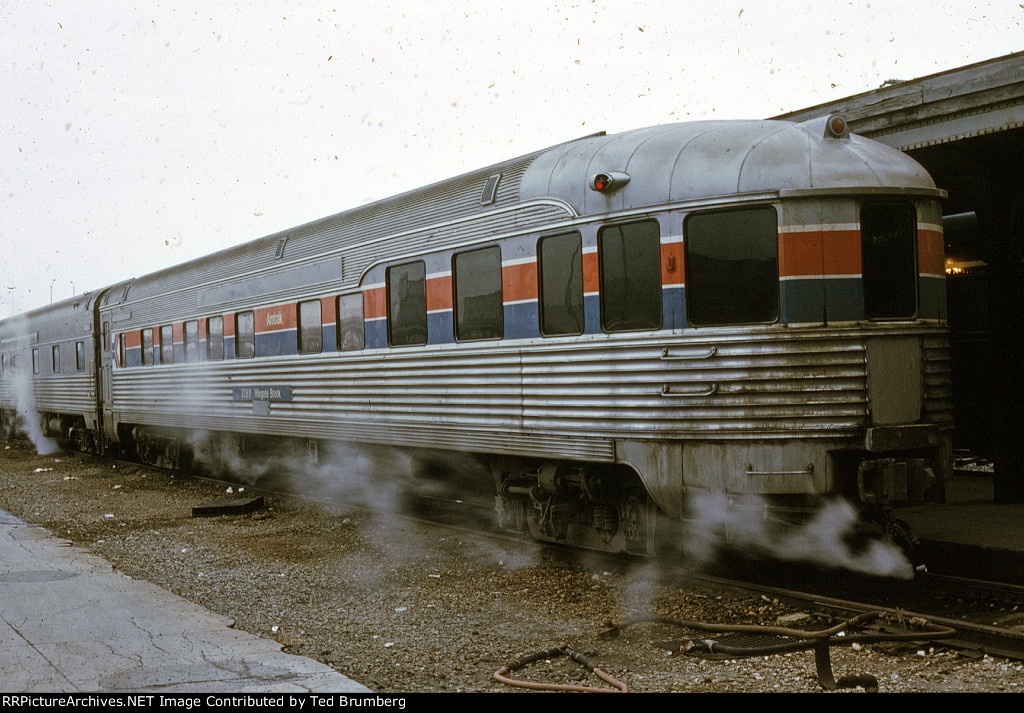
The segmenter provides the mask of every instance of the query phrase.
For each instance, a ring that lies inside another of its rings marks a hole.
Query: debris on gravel
[[[626,627],[618,638],[602,638],[606,625],[648,612],[693,621],[779,626],[828,625],[777,601],[678,585],[662,579],[653,563],[613,568],[604,558],[570,558],[558,551],[341,504],[326,505],[221,485],[160,470],[76,454],[38,456],[26,443],[12,442],[0,448],[0,508],[99,554],[128,576],[144,579],[234,620],[236,627],[278,641],[286,651],[316,659],[378,692],[519,692],[493,675],[528,654],[565,646],[579,652],[609,677],[637,692],[821,692],[812,651],[739,659],[679,654],[681,630],[660,623]],[[938,645],[838,647],[830,651],[835,675],[871,673],[882,692],[1024,692],[1024,664],[987,656],[968,658]],[[511,678],[545,684],[609,688],[609,684],[567,656],[553,656],[508,673]],[[193,518],[192,509],[218,500],[264,496],[261,508]]]

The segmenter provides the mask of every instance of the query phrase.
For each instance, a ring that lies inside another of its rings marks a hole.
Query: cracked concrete
[[[367,688],[313,659],[283,653],[279,643],[230,628],[234,622],[144,581],[134,580],[112,569],[108,562],[51,535],[47,530],[27,525],[0,509],[0,678],[4,692],[201,692],[218,693],[309,692],[368,692]]]

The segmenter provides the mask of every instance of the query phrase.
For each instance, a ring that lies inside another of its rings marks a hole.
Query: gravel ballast
[[[328,506],[265,494],[261,509],[193,518],[194,506],[257,493],[154,469],[72,454],[40,456],[27,443],[11,442],[0,451],[0,508],[97,553],[126,575],[148,581],[234,620],[237,628],[278,641],[288,652],[317,659],[378,692],[517,692],[492,674],[524,655],[565,644],[584,653],[600,669],[637,692],[821,692],[812,651],[743,659],[713,659],[673,654],[685,632],[663,624],[632,625],[612,640],[599,637],[608,623],[650,613],[697,621],[776,626],[800,614],[774,600],[662,583],[653,563],[613,569],[600,559],[572,561],[559,552],[342,504]],[[968,658],[938,646],[900,645],[832,648],[834,675],[868,673],[877,678],[881,692],[1024,692],[1024,663],[985,656]],[[537,662],[512,676],[550,684],[608,686],[565,656]]]

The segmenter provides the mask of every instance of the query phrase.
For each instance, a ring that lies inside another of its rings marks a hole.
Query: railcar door
[[[112,389],[113,369],[118,357],[117,341],[114,331],[113,305],[122,302],[128,291],[128,287],[121,286],[106,290],[96,299],[96,351],[97,408],[100,425],[100,432],[97,439],[105,451],[107,445],[118,442],[113,411],[113,394]]]
[[[106,451],[105,445],[107,441],[104,435],[105,430],[105,405],[109,399],[108,395],[110,386],[109,371],[104,365],[109,358],[110,317],[101,313],[100,307],[110,290],[103,290],[97,295],[93,304],[93,336],[92,341],[94,353],[91,363],[95,385],[95,399],[96,429],[94,433],[95,447],[97,452],[102,453]]]

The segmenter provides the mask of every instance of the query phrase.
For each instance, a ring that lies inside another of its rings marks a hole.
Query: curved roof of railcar
[[[541,196],[561,198],[586,215],[609,211],[738,194],[752,194],[782,190],[891,187],[933,190],[936,186],[924,168],[903,153],[874,141],[853,135],[842,138],[825,137],[825,118],[801,123],[777,121],[706,121],[659,126],[611,135],[586,138],[542,153],[524,174],[520,194],[523,200]],[[591,176],[614,171],[626,173],[632,179],[622,188],[606,195],[589,189]]]
[[[288,229],[134,280],[128,303],[176,291],[183,305],[195,310],[195,298],[182,291],[303,261],[344,249],[346,253],[344,284],[352,287],[370,262],[421,247],[426,250],[444,238],[443,231],[424,229],[474,220],[474,232],[459,235],[458,240],[481,238],[569,217],[720,196],[817,188],[890,187],[935,191],[934,182],[920,165],[899,151],[861,137],[826,138],[823,118],[799,124],[781,121],[710,121],[664,125],[609,135],[592,135]],[[588,189],[589,180],[596,172],[621,171],[630,174],[631,182],[608,196]],[[501,218],[501,210],[544,201],[549,203],[533,213]],[[482,201],[487,183],[500,175],[493,202]],[[434,243],[420,242],[428,232]],[[379,239],[394,235],[394,244]]]
[[[24,340],[30,335],[39,343],[77,339],[86,339],[90,336],[93,320],[91,309],[93,301],[100,291],[92,291],[56,302],[0,321],[0,349],[5,349],[16,343],[25,346],[30,342]]]

